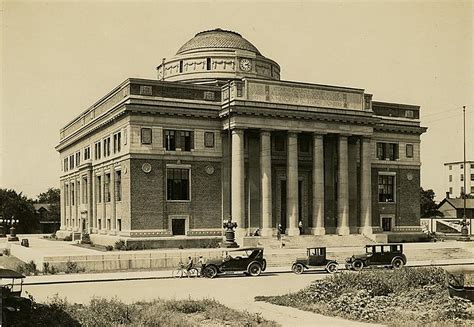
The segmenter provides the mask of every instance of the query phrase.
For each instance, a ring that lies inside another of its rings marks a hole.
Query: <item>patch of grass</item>
[[[348,319],[397,325],[401,322],[405,322],[411,326],[423,326],[438,322],[459,324],[466,323],[472,318],[469,301],[458,298],[450,298],[446,285],[446,276],[445,271],[439,268],[405,268],[398,270],[366,270],[359,273],[344,273],[333,275],[323,280],[316,281],[306,288],[299,291],[281,296],[259,296],[254,299],[258,301],[265,301],[273,304],[293,307],[326,315],[338,316]]]
[[[15,257],[10,255],[9,256],[3,255],[5,256],[0,256],[0,266],[5,267],[3,268],[9,269],[16,270],[18,266],[18,265],[23,264],[25,263],[19,259]]]
[[[223,326],[274,327],[278,324],[263,319],[261,315],[238,311],[228,308],[214,300],[207,299],[201,300],[162,300],[158,299],[151,302],[136,302],[132,304],[126,304],[116,298],[112,299],[94,298],[86,305],[76,304],[71,304],[56,295],[45,304],[34,304],[31,312],[17,316],[16,324],[22,326],[111,326],[184,326]]]

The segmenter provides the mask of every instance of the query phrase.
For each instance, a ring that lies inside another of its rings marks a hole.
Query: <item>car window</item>
[[[316,249],[310,249],[310,255],[316,255]]]
[[[373,247],[366,247],[366,253],[371,254],[373,253]]]

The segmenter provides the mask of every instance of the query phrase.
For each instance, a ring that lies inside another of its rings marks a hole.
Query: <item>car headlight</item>
[[[347,257],[349,258],[346,258],[345,262],[346,260],[346,263],[350,263],[351,261],[351,257]]]

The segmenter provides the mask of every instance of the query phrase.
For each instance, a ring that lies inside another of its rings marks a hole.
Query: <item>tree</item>
[[[17,229],[17,233],[33,233],[37,228],[38,224],[35,213],[35,209],[33,205],[33,201],[22,194],[10,189],[0,189],[0,214],[4,220],[18,219],[19,223],[15,226]],[[7,228],[10,226],[3,225]]]
[[[36,201],[38,203],[45,204],[49,204],[49,216],[50,220],[55,221],[59,221],[60,219],[60,189],[58,188],[49,188],[47,191],[39,194]]]
[[[436,202],[434,200],[435,194],[433,190],[432,189],[424,190],[421,186],[420,189],[420,210],[421,216],[422,218],[426,218],[435,216],[439,216],[444,217],[443,213],[438,210]]]

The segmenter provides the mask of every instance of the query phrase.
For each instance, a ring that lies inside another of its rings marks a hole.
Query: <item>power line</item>
[[[459,109],[463,107],[459,106],[457,107],[455,107],[455,108],[442,111],[436,113],[426,114],[428,115],[423,115],[419,118],[425,118],[431,116],[442,114],[448,112],[459,110]]]

